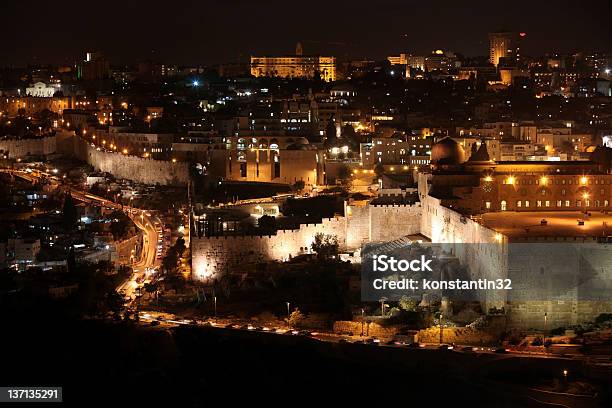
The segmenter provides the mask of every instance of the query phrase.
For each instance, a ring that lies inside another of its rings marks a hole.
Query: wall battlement
[[[75,157],[90,164],[97,170],[110,173],[116,177],[146,184],[177,185],[187,185],[189,176],[189,164],[185,162],[176,162],[158,160],[130,155],[125,155],[121,153],[98,150],[86,141],[76,136],[72,136],[72,151]]]

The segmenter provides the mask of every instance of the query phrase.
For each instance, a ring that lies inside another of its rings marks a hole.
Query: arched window
[[[501,207],[501,211],[506,211],[507,209],[507,202],[504,200],[502,200],[500,204],[501,204],[500,207]]]

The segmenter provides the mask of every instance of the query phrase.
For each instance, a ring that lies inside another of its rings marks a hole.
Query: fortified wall
[[[600,314],[612,312],[612,303],[610,296],[612,292],[612,245],[600,243],[593,240],[589,242],[564,242],[512,243],[510,250],[511,261],[507,275],[513,280],[513,289],[510,293],[506,308],[509,321],[513,326],[536,329],[549,329],[579,324],[587,321],[591,321]]]
[[[240,272],[245,264],[249,263],[275,260],[280,261],[285,261],[294,256],[308,252],[316,234],[321,233],[338,237],[340,248],[346,248],[346,217],[341,217],[324,219],[319,224],[302,224],[299,229],[291,230],[278,230],[275,235],[258,236],[228,236],[198,237],[194,234],[190,237],[192,257],[193,278],[199,281],[209,281],[231,272]]]
[[[72,140],[72,151],[75,157],[86,162],[92,166],[97,170],[113,174],[116,178],[120,178],[146,184],[175,185],[185,185],[188,183],[189,171],[189,164],[185,162],[176,162],[157,160],[128,155],[116,152],[110,152],[98,150],[86,141],[73,135]]]
[[[321,223],[313,224],[302,224],[298,230],[279,230],[275,235],[265,236],[226,236],[204,237],[191,236],[192,262],[194,279],[204,281],[214,278],[226,273],[239,271],[241,265],[250,262],[276,260],[281,261],[297,255],[309,252],[316,233],[336,236],[341,250],[351,252],[360,249],[362,244],[376,240],[392,240],[407,235],[418,233],[421,207],[417,204],[413,205],[377,206],[369,205],[365,202],[351,204],[345,204],[345,216],[323,219]]]
[[[55,135],[34,138],[16,139],[8,139],[0,140],[0,156],[8,155],[8,158],[13,159],[31,156],[39,156],[52,154],[56,152],[57,148],[56,139]]]

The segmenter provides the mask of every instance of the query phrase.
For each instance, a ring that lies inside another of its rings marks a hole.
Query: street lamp
[[[216,320],[217,314],[217,297],[215,296],[213,297],[214,303],[214,314]]]
[[[546,338],[547,324],[547,313],[545,313],[544,316],[544,328],[543,343],[543,347],[545,347]]]
[[[361,308],[361,337],[363,337],[364,333],[364,310],[365,309]]]
[[[290,302],[286,302],[287,310],[287,314],[289,320],[290,317]]]
[[[443,319],[443,315],[444,314],[440,313],[439,323],[440,327],[440,334],[439,343],[442,344],[443,340],[443,325],[442,323]]]

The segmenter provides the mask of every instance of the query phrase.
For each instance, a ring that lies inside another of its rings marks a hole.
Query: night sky
[[[305,54],[318,53],[355,58],[383,58],[387,55],[401,52],[428,53],[435,49],[447,49],[470,56],[487,54],[487,32],[503,28],[528,32],[523,48],[524,54],[535,55],[553,51],[565,52],[577,49],[612,52],[611,5],[609,0],[583,1],[506,1],[502,0],[472,1],[385,0],[319,1],[262,0],[134,1],[128,0],[82,1],[63,0],[59,1],[2,1],[0,17],[0,32],[4,41],[0,51],[0,65],[19,65],[29,63],[71,63],[79,59],[89,50],[100,50],[114,63],[132,63],[147,59],[176,64],[205,64],[246,61],[250,54],[293,53],[296,41],[302,41]]]

